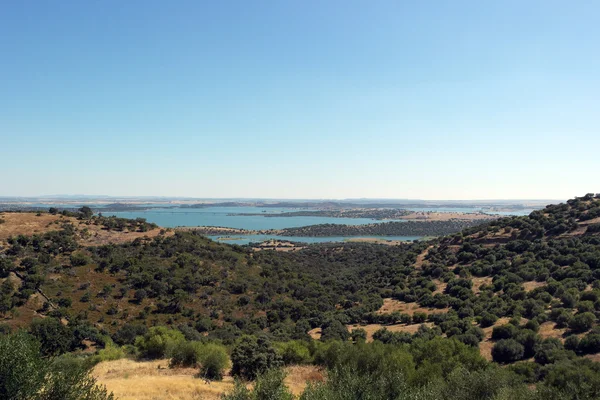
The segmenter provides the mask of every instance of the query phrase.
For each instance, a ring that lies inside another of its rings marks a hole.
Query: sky
[[[600,1],[463,1],[459,0],[419,1],[292,0],[280,1],[167,1],[137,0],[65,1],[6,1],[0,3],[0,169],[3,173],[0,196],[79,194],[127,196],[156,195],[213,198],[249,197],[260,198],[561,199],[600,191]]]

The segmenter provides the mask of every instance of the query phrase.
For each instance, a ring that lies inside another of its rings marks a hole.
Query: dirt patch
[[[447,286],[447,283],[442,281],[438,279],[433,279],[432,281],[434,282],[436,286],[436,290],[434,292],[433,290],[433,295],[438,294],[443,294]]]
[[[315,328],[307,332],[312,339],[316,340],[320,340],[322,333],[322,332],[321,328]]]
[[[485,334],[484,339],[480,342],[479,346],[480,354],[487,360],[491,361],[492,357],[491,353],[494,343],[491,339],[492,333],[494,327],[504,325],[509,322],[510,318],[505,317],[503,318],[499,318],[494,325],[489,327],[483,328],[484,334]]]
[[[492,282],[493,278],[491,277],[473,277],[472,280],[473,284],[472,289],[475,294],[477,294],[481,292],[480,287],[483,285],[490,285]]]
[[[528,292],[540,287],[546,286],[546,282],[542,282],[530,281],[528,282],[524,282],[523,285],[525,291]]]
[[[383,303],[382,307],[375,313],[380,314],[389,314],[394,312],[398,312],[410,315],[412,316],[415,312],[421,312],[426,314],[439,313],[444,313],[448,311],[448,308],[439,309],[435,308],[422,308],[415,302],[408,303],[400,301],[390,298],[383,299]]]
[[[568,328],[557,328],[555,323],[551,321],[541,323],[538,333],[543,338],[557,338],[564,342],[564,335]]]
[[[433,249],[433,246],[429,246],[420,254],[417,257],[414,265],[415,269],[421,269],[425,260],[425,259],[429,252],[432,247]]]

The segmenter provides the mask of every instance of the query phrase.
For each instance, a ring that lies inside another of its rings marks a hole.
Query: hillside
[[[78,348],[100,345],[100,335],[109,334],[117,344],[132,343],[132,327],[163,325],[175,327],[188,338],[208,338],[231,344],[244,334],[258,335],[266,333],[274,340],[309,339],[347,339],[349,331],[383,343],[411,343],[421,338],[449,337],[476,348],[488,359],[510,364],[521,361],[513,366],[533,382],[544,377],[549,366],[581,357],[597,358],[600,351],[600,196],[589,195],[558,205],[552,205],[526,216],[497,219],[430,242],[387,246],[365,243],[339,243],[312,245],[294,252],[254,251],[249,248],[216,243],[193,231],[165,232],[142,221],[121,221],[123,231],[113,232],[114,221],[85,215],[61,216],[4,213],[0,231],[24,234],[7,238],[0,260],[0,275],[3,281],[0,297],[0,311],[4,316],[2,323],[12,328],[29,325],[35,317],[57,317],[73,330]],[[114,243],[105,244],[114,233]],[[133,239],[123,243],[124,234]],[[91,246],[94,237],[101,242]]]

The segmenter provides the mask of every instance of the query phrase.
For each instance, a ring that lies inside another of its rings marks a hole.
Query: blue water
[[[162,208],[136,211],[112,212],[106,212],[102,215],[109,216],[113,215],[124,218],[144,218],[148,221],[163,227],[194,226],[214,226],[236,228],[250,230],[257,230],[280,229],[319,224],[337,224],[358,225],[387,222],[368,218],[345,218],[302,216],[267,218],[263,214],[289,212],[295,210],[290,208],[254,207],[218,207],[196,208]],[[222,243],[236,244],[240,245],[274,239],[294,241],[308,243],[333,242],[340,242],[349,239],[349,237],[289,237],[266,235],[249,235],[242,237],[235,235],[228,235],[232,238],[241,238],[237,240],[223,240]],[[435,208],[419,208],[409,209],[413,211],[464,212],[479,212],[480,208]],[[389,240],[397,240],[406,241],[419,239],[419,237],[385,236],[356,236],[360,237],[368,237]],[[494,214],[507,215],[528,215],[532,210],[524,210],[520,212],[494,212]],[[251,216],[236,215],[234,214],[251,213],[260,214]],[[223,236],[210,236],[214,241]]]
[[[261,215],[252,216],[230,215],[240,213],[261,213],[259,214],[289,212],[289,208],[232,207],[209,207],[197,209],[188,208],[184,209],[156,209],[139,211],[111,212],[102,213],[106,216],[112,215],[124,218],[135,218],[140,217],[164,227],[191,226],[215,226],[254,230],[280,229],[327,223],[334,224],[359,225],[386,222],[368,218],[343,218],[304,216],[286,217],[278,217],[268,218]]]
[[[222,243],[244,245],[253,242],[260,242],[273,239],[277,240],[281,240],[294,242],[309,243],[338,242],[347,241],[351,237],[334,236],[336,237],[292,237],[268,235],[254,235],[240,236],[232,235],[230,236],[209,236],[209,238]],[[370,238],[381,239],[391,241],[412,241],[420,239],[422,237],[414,236],[356,236],[360,238]],[[219,240],[220,238],[227,240]]]

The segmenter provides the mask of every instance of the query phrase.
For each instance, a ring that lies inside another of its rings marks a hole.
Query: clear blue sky
[[[64,1],[4,1],[0,6],[0,167],[4,174],[0,195],[87,194],[222,197],[337,198],[356,197],[450,199],[523,198],[567,198],[600,189],[600,1],[357,1],[347,0],[307,1]]]

